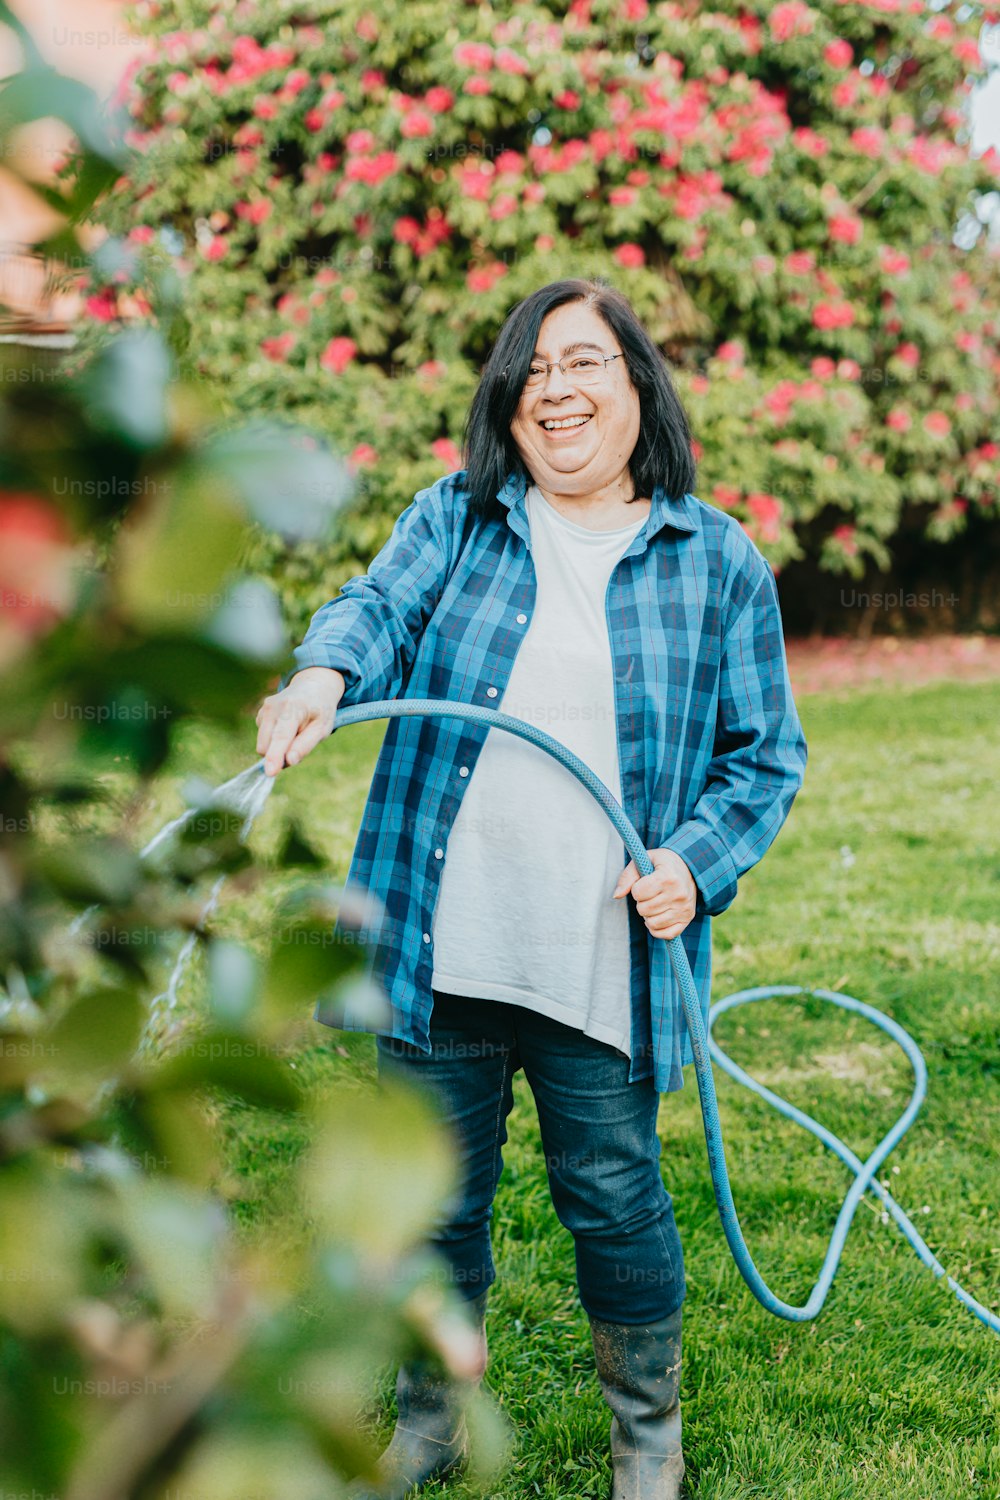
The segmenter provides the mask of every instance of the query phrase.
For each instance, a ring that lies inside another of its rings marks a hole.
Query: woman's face
[[[640,404],[623,356],[607,364],[599,383],[575,388],[555,365],[539,390],[523,391],[510,431],[527,470],[541,489],[560,495],[581,497],[604,489],[625,474],[640,431]],[[621,345],[598,313],[580,301],[559,306],[545,317],[539,331],[535,355],[551,363],[572,353],[622,354]],[[544,424],[577,416],[587,418],[582,424],[551,431]]]

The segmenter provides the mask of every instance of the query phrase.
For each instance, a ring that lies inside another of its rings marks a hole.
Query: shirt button
[[[462,766],[459,770],[459,775],[466,778],[469,774],[469,768],[466,766]]]
[[[436,859],[442,859],[444,854],[443,848],[439,848],[435,849],[434,854]]]
[[[527,619],[527,615],[524,613],[519,613],[516,617],[517,623],[525,623]]]
[[[424,943],[431,943],[431,935],[425,931],[423,934],[423,939]]]
[[[493,698],[497,696],[498,692],[498,688],[490,686],[487,690],[487,696]]]

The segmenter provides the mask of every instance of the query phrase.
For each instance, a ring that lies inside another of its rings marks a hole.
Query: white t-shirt
[[[433,922],[433,988],[446,993],[516,1003],[574,1027],[631,1055],[630,962],[627,901],[612,894],[628,856],[624,843],[600,805],[570,771],[540,747],[496,729],[485,739],[448,839]],[[646,517],[611,531],[592,531],[562,516],[532,484],[525,497],[537,583],[536,605],[498,709],[540,727],[578,755],[621,801],[612,656],[605,613],[606,591],[612,570],[644,523]]]

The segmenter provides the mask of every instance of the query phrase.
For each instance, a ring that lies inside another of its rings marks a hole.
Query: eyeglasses
[[[524,386],[524,390],[536,390],[544,385],[552,368],[558,367],[566,380],[577,387],[596,384],[604,378],[607,364],[623,356],[619,354],[612,355],[588,354],[552,362],[536,359],[530,365]]]

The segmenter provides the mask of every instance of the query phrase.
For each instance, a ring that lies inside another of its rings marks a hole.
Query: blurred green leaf
[[[145,1011],[137,996],[127,989],[106,987],[82,996],[44,1033],[44,1040],[51,1048],[51,1068],[57,1073],[110,1075],[125,1067],[133,1056],[140,1037]]]
[[[168,1316],[202,1317],[211,1315],[221,1281],[229,1237],[228,1225],[223,1206],[181,1182],[137,1176],[120,1179],[115,1186],[120,1227],[143,1265],[159,1303]]]
[[[142,449],[156,448],[164,442],[168,434],[167,391],[172,371],[170,355],[158,331],[148,326],[122,332],[90,362],[80,381],[82,409],[97,431],[106,430]],[[197,551],[203,540],[199,534]]]
[[[241,1027],[253,1014],[260,982],[260,972],[257,957],[240,943],[216,937],[209,940],[207,947],[207,1004],[212,1019],[221,1029]]]
[[[329,538],[335,516],[354,496],[355,480],[345,462],[330,450],[327,439],[300,426],[261,418],[241,427],[214,436],[203,451],[203,461],[228,484],[236,487],[257,522],[289,541]]]
[[[265,1040],[247,1034],[213,1030],[185,1037],[181,1047],[149,1076],[149,1090],[181,1092],[204,1088],[221,1088],[250,1104],[269,1109],[292,1111],[300,1106],[302,1098],[300,1087],[284,1061]]]
[[[426,1097],[416,1091],[384,1082],[377,1091],[345,1091],[316,1105],[316,1138],[303,1170],[303,1189],[309,1210],[332,1241],[346,1241],[376,1265],[385,1265],[418,1241],[431,1228],[445,1200],[458,1183],[458,1171],[453,1143]],[[390,1216],[384,1211],[387,1202],[393,1205]]]
[[[236,564],[246,521],[233,497],[217,489],[206,469],[188,463],[166,476],[150,480],[150,487],[119,532],[114,573],[119,606],[127,618],[146,631],[186,631],[204,623],[221,607],[227,592],[229,575]]]
[[[80,903],[103,902],[120,905],[128,901],[135,891],[142,878],[141,862],[136,851],[122,840],[111,836],[98,835],[75,838],[72,842],[35,849],[32,860],[38,872],[68,900]]]

